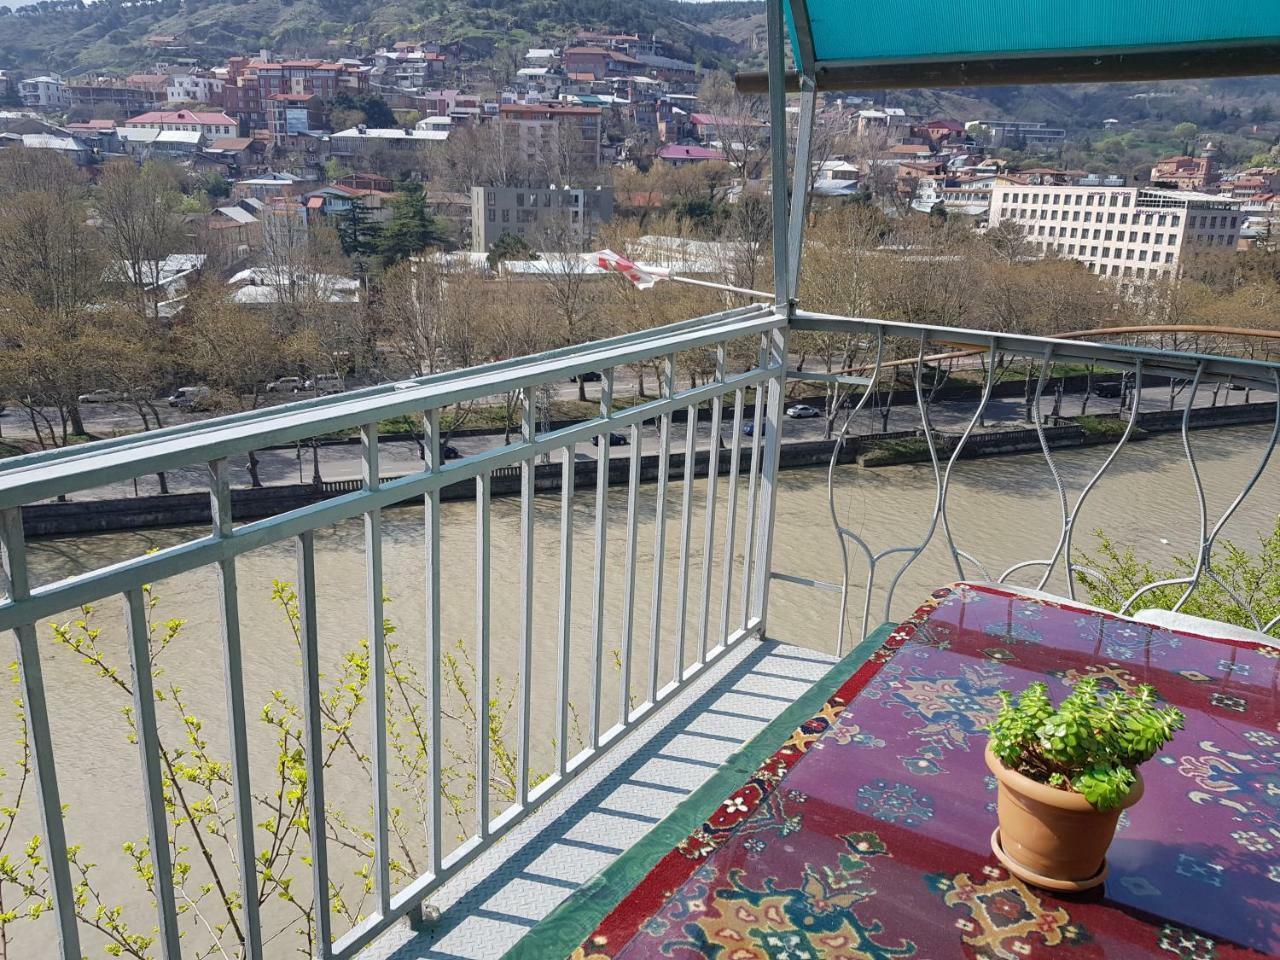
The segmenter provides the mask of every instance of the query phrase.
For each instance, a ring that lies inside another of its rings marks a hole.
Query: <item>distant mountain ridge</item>
[[[655,35],[667,42],[673,55],[707,65],[730,65],[740,45],[711,26],[717,20],[733,21],[759,13],[764,7],[753,0],[723,0],[707,3],[683,3],[672,0],[628,0],[624,4],[602,0],[132,0],[126,4],[118,0],[41,0],[16,12],[0,13],[0,68],[59,71],[70,74],[89,72],[131,73],[155,61],[157,52],[145,43],[149,35],[179,36],[194,53],[212,61],[265,48],[287,55],[337,55],[331,41],[347,41],[361,49],[399,40],[422,39],[461,44],[480,57],[499,46],[568,37],[579,29],[603,29],[646,36]]]

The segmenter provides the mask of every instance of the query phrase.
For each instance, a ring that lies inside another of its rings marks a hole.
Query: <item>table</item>
[[[1127,958],[1226,960],[1280,955],[1280,650],[1254,644],[1204,638],[988,587],[959,584],[935,592],[744,785],[652,869],[573,954],[577,960],[638,960],[642,958],[772,960]],[[1125,689],[1148,681],[1187,715],[1186,729],[1144,769],[1147,796],[1121,818],[1105,885],[1084,894],[1054,895],[1023,884],[999,866],[989,847],[995,816],[995,782],[984,765],[985,727],[999,706],[995,692],[1045,678],[1057,703],[1069,684],[1086,675]]]

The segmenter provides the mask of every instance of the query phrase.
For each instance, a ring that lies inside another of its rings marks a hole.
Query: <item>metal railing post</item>
[[[759,637],[765,637],[767,609],[772,571],[772,553],[782,429],[786,363],[789,335],[788,327],[778,327],[768,335],[768,365],[776,368],[777,374],[768,381],[768,400],[764,428],[764,447],[759,496],[760,502],[756,518],[758,526],[756,537],[756,575],[752,603],[752,619],[758,620]]]
[[[75,902],[68,859],[66,838],[35,625],[27,622],[14,628],[24,710],[31,747],[31,760],[39,796],[46,846],[45,858],[48,866],[60,954],[63,960],[81,960]],[[25,600],[31,595],[21,511],[20,507],[0,510],[0,565],[3,569],[5,585],[11,601]]]
[[[250,782],[242,653],[235,560],[231,557],[217,563],[230,748],[236,831],[235,851],[240,872],[243,926],[244,960],[264,960],[256,866],[253,805]],[[224,458],[209,462],[212,524],[214,538],[226,539],[234,532],[231,509],[229,464]]]

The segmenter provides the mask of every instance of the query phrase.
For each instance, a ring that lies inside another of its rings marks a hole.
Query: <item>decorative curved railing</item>
[[[888,621],[904,573],[940,537],[959,579],[975,576],[1004,584],[1025,571],[1038,571],[1038,579],[1024,586],[1045,590],[1057,569],[1063,571],[1067,596],[1075,600],[1077,578],[1104,580],[1103,573],[1077,561],[1073,551],[1076,524],[1084,506],[1130,440],[1139,422],[1139,404],[1130,405],[1121,435],[1072,501],[1047,434],[1042,404],[1054,364],[1066,363],[1098,365],[1132,378],[1134,396],[1141,396],[1145,376],[1159,375],[1184,384],[1180,433],[1197,503],[1198,535],[1194,544],[1195,566],[1188,575],[1146,583],[1121,605],[1120,612],[1129,613],[1143,596],[1162,588],[1185,587],[1171,609],[1181,611],[1200,583],[1210,579],[1244,609],[1258,633],[1273,633],[1280,625],[1280,615],[1264,622],[1251,603],[1213,568],[1213,548],[1224,526],[1257,487],[1280,440],[1280,400],[1277,404],[1272,429],[1259,451],[1257,465],[1239,493],[1210,526],[1203,483],[1191,443],[1192,413],[1201,390],[1210,382],[1249,386],[1280,399],[1280,364],[1245,358],[1203,355],[1150,348],[841,317],[797,311],[790,330],[843,334],[863,344],[875,343],[862,352],[873,355],[855,372],[871,374],[864,381],[879,382],[886,366],[887,342],[892,341],[915,357],[894,362],[911,367],[918,426],[934,477],[934,502],[919,541],[874,547],[840,518],[835,493],[842,484],[854,483],[856,474],[838,468],[856,416],[865,410],[873,392],[865,389],[838,423],[827,476],[828,509],[842,564],[838,583],[777,572],[774,577],[830,591],[840,597],[836,649],[843,652],[848,631],[848,608],[853,592],[853,556],[860,557],[866,576],[862,584],[860,636],[865,636],[876,623],[871,614],[875,590],[883,589],[883,619]],[[1001,565],[991,566],[958,543],[948,515],[954,467],[973,448],[972,439],[991,402],[999,368],[1014,360],[1029,360],[1041,369],[1030,402],[1033,428],[1053,486],[1059,519],[1059,532],[1046,557],[995,558]],[[941,456],[921,375],[931,347],[981,355],[986,372],[979,402],[945,459]],[[887,558],[902,557],[886,574]],[[792,379],[806,379],[803,373],[792,373]]]

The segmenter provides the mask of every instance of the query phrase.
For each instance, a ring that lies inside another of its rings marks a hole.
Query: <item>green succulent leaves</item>
[[[1102,691],[1097,679],[1089,677],[1079,680],[1055,711],[1045,682],[1033,682],[1016,698],[1005,690],[999,693],[1002,704],[999,714],[989,727],[991,751],[1005,766],[1037,781],[1078,792],[1101,812],[1121,805],[1135,781],[1134,768],[1149,759],[1184,726],[1184,716],[1176,707],[1162,706],[1154,687],[1140,684],[1133,693],[1122,691]]]

